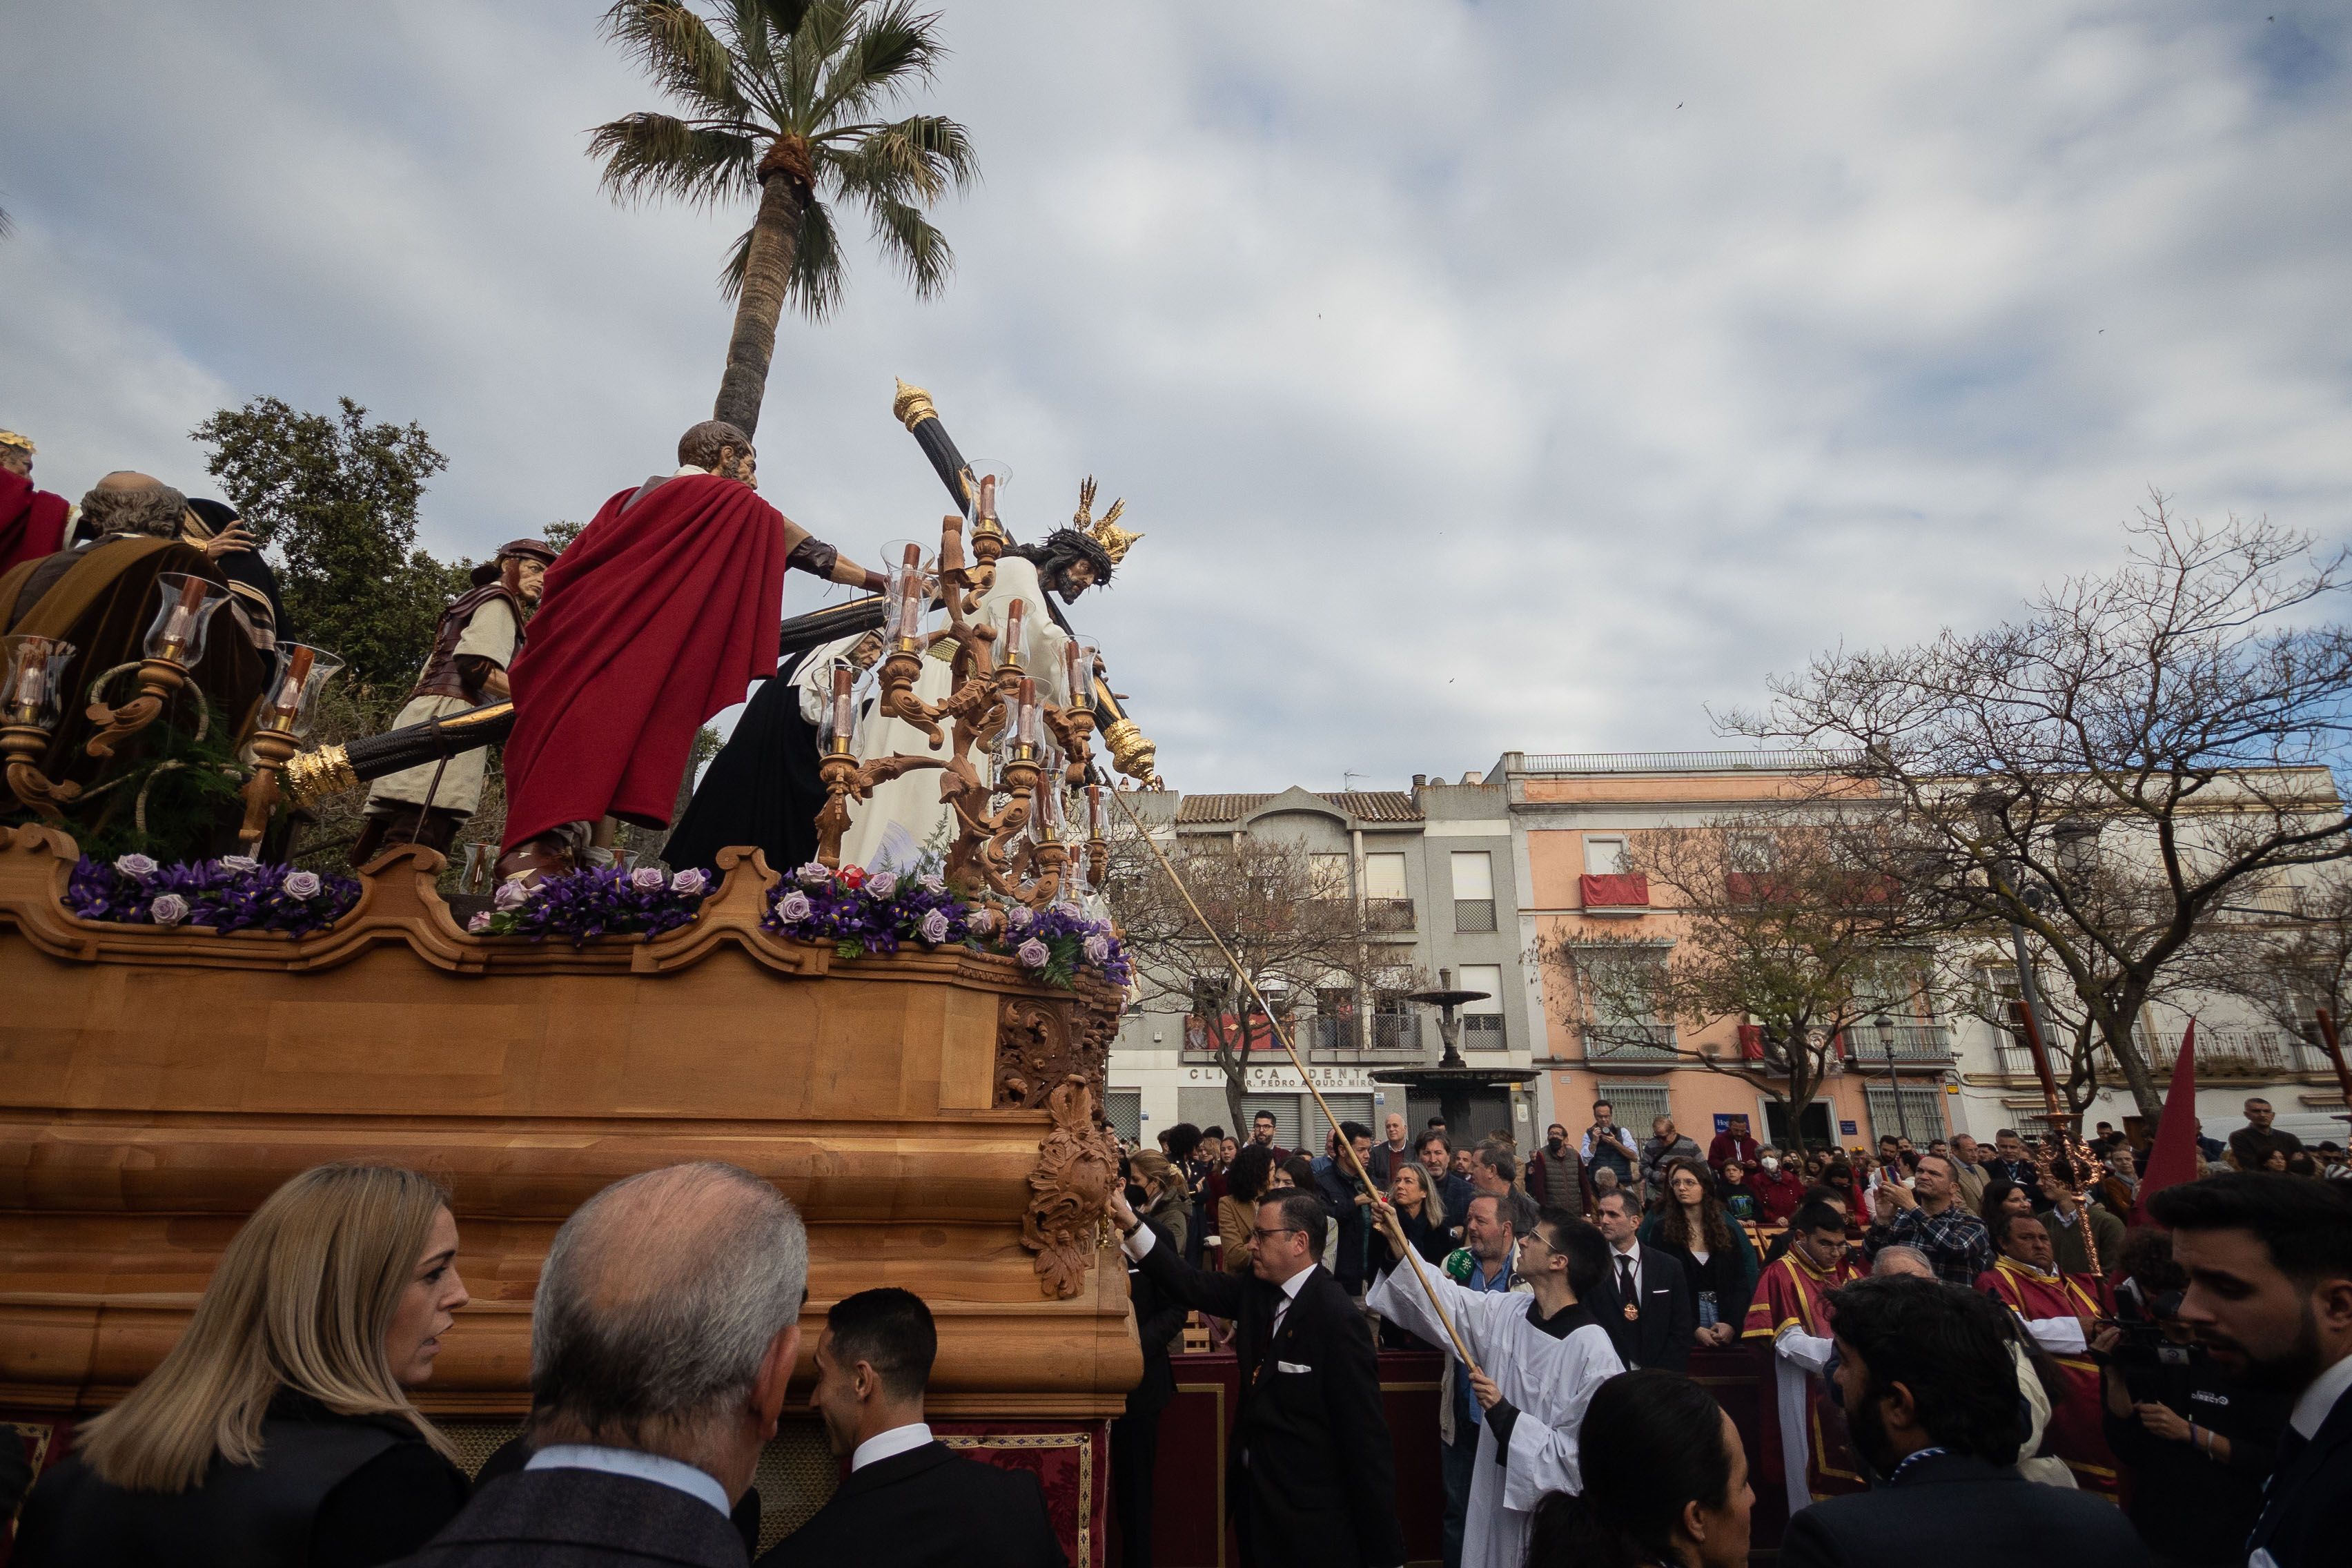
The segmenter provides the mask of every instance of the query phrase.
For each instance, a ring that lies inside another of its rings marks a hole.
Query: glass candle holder
[[[1094,669],[1098,654],[1098,646],[1093,638],[1075,637],[1069,639],[1065,649],[1063,677],[1066,697],[1065,705],[1073,710],[1093,710]]]
[[[5,638],[5,684],[0,689],[0,722],[54,730],[61,719],[66,687],[65,671],[76,651],[74,645],[58,639],[31,635],[17,635]]]
[[[933,585],[930,569],[936,563],[926,563],[921,545],[912,540],[893,540],[884,546],[886,585],[884,633],[888,638],[911,640],[923,635]]]
[[[1024,620],[1025,605],[1024,600],[1013,599],[1006,607],[998,652],[998,661],[1001,667],[1011,668],[1025,668],[1027,630]]]
[[[202,658],[209,621],[229,600],[228,590],[204,579],[179,574],[163,574],[157,578],[158,609],[147,633],[143,647],[145,657],[191,666]]]
[[[1013,479],[1013,471],[1010,467],[997,460],[982,458],[971,461],[967,466],[973,486],[971,514],[975,523],[997,521],[999,514],[997,509]]]
[[[263,701],[256,713],[257,727],[300,737],[308,735],[315,724],[320,698],[328,681],[344,668],[344,662],[324,650],[299,644],[278,644],[276,669]]]

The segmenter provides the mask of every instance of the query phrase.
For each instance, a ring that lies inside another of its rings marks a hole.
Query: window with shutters
[[[1909,1137],[1921,1151],[1934,1139],[1946,1136],[1944,1119],[1944,1094],[1938,1088],[1904,1088],[1898,1106],[1895,1091],[1883,1085],[1871,1085],[1865,1089],[1866,1106],[1872,1139],[1888,1135]]]
[[[1373,930],[1390,931],[1411,931],[1414,924],[1412,905],[1407,892],[1405,860],[1403,853],[1368,853],[1364,858],[1364,884],[1367,924]]]
[[[1582,837],[1585,874],[1591,876],[1616,876],[1625,873],[1626,839],[1621,836],[1601,836],[1587,834]]]
[[[1455,930],[1459,932],[1492,931],[1496,930],[1491,853],[1485,851],[1457,851],[1450,854]]]
[[[1346,902],[1351,899],[1349,856],[1344,852],[1315,852],[1308,856],[1309,898],[1318,900]]]
[[[1463,1031],[1460,1041],[1464,1048],[1502,1049],[1506,1045],[1503,1004],[1503,968],[1499,965],[1465,965],[1459,973],[1459,988],[1467,991],[1480,991],[1487,994],[1484,999],[1465,1004],[1461,1010]]]

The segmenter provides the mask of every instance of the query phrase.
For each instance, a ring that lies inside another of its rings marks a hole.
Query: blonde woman
[[[14,1561],[18,1568],[103,1568],[137,1563],[357,1568],[415,1552],[457,1513],[469,1490],[446,1439],[417,1411],[404,1390],[429,1380],[442,1335],[469,1299],[455,1265],[458,1237],[444,1189],[425,1175],[391,1167],[338,1164],[307,1170],[275,1191],[231,1240],[181,1340],[122,1402],[81,1427],[73,1455],[43,1476],[26,1504]]]
[[[1160,1226],[1181,1251],[1186,1246],[1191,1213],[1188,1190],[1182,1171],[1160,1152],[1140,1150],[1129,1156],[1129,1171],[1145,1195],[1145,1202],[1138,1206],[1144,1218]]]

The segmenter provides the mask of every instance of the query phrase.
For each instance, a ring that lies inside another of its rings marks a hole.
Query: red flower
[[[853,889],[862,887],[866,879],[866,871],[863,866],[852,865],[838,870],[835,878],[842,886]]]

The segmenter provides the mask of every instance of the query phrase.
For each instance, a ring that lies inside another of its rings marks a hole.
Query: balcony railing
[[[1375,931],[1412,931],[1415,927],[1414,906],[1411,899],[1369,899],[1364,902],[1366,929]]]
[[[1475,900],[1455,899],[1454,902],[1455,931],[1464,933],[1490,932],[1496,930],[1496,902],[1493,899]]]
[[[1677,1058],[1675,1028],[1671,1025],[1588,1025],[1583,1030],[1586,1059],[1592,1062],[1633,1062],[1670,1061]]]
[[[1894,1025],[1888,1041],[1896,1063],[1924,1062],[1940,1065],[1950,1060],[1952,1050],[1949,1027],[1939,1024],[1921,1025]],[[1849,1058],[1865,1066],[1872,1062],[1884,1063],[1886,1056],[1876,1029],[1867,1021],[1846,1029],[1844,1038]]]
[[[1417,1014],[1376,1014],[1372,1016],[1371,1047],[1374,1050],[1383,1052],[1419,1052],[1422,1048],[1421,1016]]]
[[[1507,1043],[1504,1019],[1501,1014],[1476,1014],[1465,1016],[1462,1019],[1461,1047],[1465,1049],[1503,1049]]]
[[[2282,1031],[2261,1029],[2200,1029],[2196,1039],[2196,1069],[2200,1081],[2223,1079],[2268,1080],[2321,1071],[2323,1064],[2305,1044]],[[2172,1072],[2180,1048],[2182,1032],[2141,1030],[2136,1037],[2152,1075],[2163,1079]],[[2035,1076],[2031,1054],[2013,1036],[2004,1033],[1998,1045],[1998,1058],[2003,1074],[2023,1079]],[[2121,1068],[2104,1044],[2095,1048],[2094,1060],[2101,1083],[2119,1086],[2123,1082]],[[2063,1049],[2053,1049],[2051,1067],[2062,1082],[2068,1073]]]

